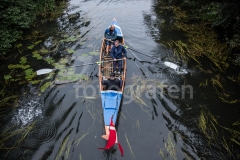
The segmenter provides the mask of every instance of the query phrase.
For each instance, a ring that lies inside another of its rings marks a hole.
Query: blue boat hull
[[[113,121],[115,125],[116,123],[117,117],[121,101],[122,97],[122,92],[118,91],[109,90],[105,91],[101,91],[102,106],[104,119],[105,126],[109,126],[110,125],[110,121],[113,116]]]

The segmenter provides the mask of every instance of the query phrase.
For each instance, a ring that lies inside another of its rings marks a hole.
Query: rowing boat
[[[116,128],[115,127],[120,106],[124,89],[126,77],[126,60],[123,60],[123,66],[121,74],[117,74],[116,77],[122,80],[122,86],[118,91],[110,90],[105,90],[102,84],[103,78],[104,77],[108,79],[113,71],[113,63],[112,58],[108,55],[106,54],[105,45],[105,41],[103,37],[100,53],[100,61],[105,61],[99,65],[99,83],[101,95],[103,114],[105,129],[105,133],[102,137],[107,140],[107,143],[105,147],[100,149],[109,149],[116,143],[117,143],[122,155],[123,155],[123,150],[117,138]],[[114,17],[113,22],[112,20],[111,25],[114,25],[117,32],[117,39],[122,44],[120,45],[124,45],[124,40],[122,32],[120,27],[118,23]]]

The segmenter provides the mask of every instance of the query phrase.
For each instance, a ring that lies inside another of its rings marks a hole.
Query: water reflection
[[[180,84],[182,83],[191,85],[194,89],[194,99],[183,99],[175,100],[167,96],[166,99],[159,96],[157,97],[167,112],[163,113],[162,115],[167,122],[167,126],[174,136],[180,137],[183,143],[181,146],[181,151],[186,154],[187,157],[195,159],[198,157],[209,159],[237,159],[236,152],[236,146],[230,147],[231,142],[229,136],[232,135],[222,129],[220,125],[226,124],[227,123],[218,124],[226,118],[225,112],[231,112],[236,117],[232,119],[231,124],[237,120],[237,114],[223,107],[227,107],[227,105],[215,100],[219,99],[211,86],[202,88],[198,86],[204,81],[207,82],[208,76],[201,74],[197,74],[191,71],[191,74],[182,77],[171,73],[174,77],[170,83],[176,84]],[[158,43],[180,40],[184,39],[184,36],[178,31],[172,29],[173,24],[175,19],[174,19],[172,11],[166,8],[171,6],[170,2],[166,1],[153,1],[153,9],[154,13],[149,14],[143,13],[145,25],[148,27],[148,32]],[[170,50],[160,55],[162,61],[170,60],[173,62],[178,62],[182,60]],[[169,70],[163,69],[161,65],[157,64],[151,64],[151,70],[156,73],[161,70],[165,75],[169,75]],[[178,106],[176,110],[172,110],[170,107],[172,102],[174,106]],[[188,61],[188,66],[192,66],[191,61]],[[171,100],[171,103],[166,103],[166,100]],[[187,64],[182,61],[184,66],[187,67]],[[201,128],[206,124],[208,128]],[[224,115],[221,119],[219,115]],[[174,0],[172,3],[176,3]],[[216,110],[219,106],[220,108]]]
[[[203,130],[215,136],[215,130],[209,130],[203,126],[201,132],[199,126],[201,113],[206,113],[207,127],[215,123],[214,118],[223,123],[225,118],[219,118],[218,105],[226,106],[224,104],[216,102],[212,89],[207,87],[199,87],[199,83],[205,81],[206,77],[195,72],[184,76],[180,76],[163,65],[164,61],[170,60],[178,63],[181,59],[174,57],[172,50],[159,43],[163,39],[179,39],[178,35],[162,25],[171,25],[173,21],[171,14],[167,11],[160,12],[160,1],[153,1],[152,7],[153,13],[150,9],[151,5],[150,1],[70,1],[71,4],[64,15],[57,20],[52,26],[48,24],[41,26],[49,35],[44,41],[45,48],[53,48],[52,56],[58,65],[67,66],[93,62],[98,59],[98,54],[104,29],[108,26],[114,15],[121,26],[128,46],[153,57],[149,58],[128,49],[128,66],[126,88],[121,110],[118,119],[118,138],[125,151],[125,156],[121,159],[160,159],[164,157],[170,159],[196,159],[200,158],[211,159],[226,159],[233,156],[228,153],[224,147],[227,147],[223,140],[223,134],[218,135],[214,141],[210,141],[205,136]],[[12,148],[8,154],[4,150],[1,157],[8,156],[9,159],[120,159],[119,151],[115,149],[108,151],[100,151],[96,149],[107,142],[100,137],[104,131],[101,104],[99,95],[87,96],[83,94],[85,90],[88,95],[92,95],[94,91],[85,89],[90,85],[98,91],[98,68],[94,66],[88,66],[72,70],[67,70],[63,73],[57,71],[55,77],[51,77],[48,81],[55,82],[58,77],[60,82],[39,95],[38,101],[41,105],[41,114],[34,116],[17,136],[13,136],[3,143],[8,147],[14,146],[16,139],[20,139],[17,144],[21,147]],[[168,88],[155,87],[161,85],[169,86],[174,84],[181,88],[182,85],[193,85],[193,100],[190,96],[190,90],[186,90],[185,98],[182,98],[181,90],[171,94],[180,98],[175,99],[170,96]],[[61,74],[71,75],[70,72],[74,74],[86,74],[91,80],[87,82],[70,83],[71,81],[63,81]],[[83,85],[79,89],[77,99],[75,85]],[[34,97],[26,97],[25,102],[30,102]],[[183,66],[189,69],[191,65],[183,62]],[[209,113],[215,110],[213,118]],[[231,153],[235,153],[234,149],[230,148]],[[201,124],[205,122],[203,116]],[[24,130],[27,130],[29,134],[25,134]],[[37,66],[42,68],[45,64]],[[221,129],[217,127],[219,134]],[[22,106],[26,109],[27,104]],[[17,126],[16,130],[22,128]],[[35,110],[32,114],[36,115]]]

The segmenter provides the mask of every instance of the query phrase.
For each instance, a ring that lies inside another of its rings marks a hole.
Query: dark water
[[[52,39],[58,39],[60,34],[75,35],[82,34],[81,40],[70,43],[64,43],[55,53],[55,57],[66,57],[72,61],[71,65],[78,65],[84,63],[90,63],[98,60],[99,55],[88,55],[92,51],[99,51],[103,34],[105,29],[115,17],[121,26],[127,46],[153,57],[153,59],[129,50],[128,50],[127,73],[126,87],[117,126],[118,130],[118,138],[125,152],[124,157],[120,156],[118,149],[114,148],[109,151],[98,150],[97,148],[105,146],[106,141],[100,137],[104,133],[102,112],[98,86],[98,66],[88,66],[80,68],[76,68],[75,73],[85,74],[91,79],[87,82],[69,83],[61,85],[55,85],[41,94],[37,86],[31,85],[25,86],[19,101],[19,106],[8,120],[5,129],[10,128],[17,131],[23,127],[24,131],[12,136],[12,141],[1,148],[15,146],[10,149],[2,149],[1,154],[2,159],[88,159],[127,159],[148,160],[163,159],[163,155],[167,159],[237,159],[238,149],[228,141],[231,135],[224,132],[222,128],[217,126],[218,134],[215,141],[207,139],[198,128],[200,111],[210,112],[221,126],[228,128],[239,119],[239,107],[220,102],[210,87],[203,88],[198,86],[201,82],[205,82],[206,77],[195,70],[194,63],[182,64],[188,68],[189,74],[184,76],[176,74],[173,70],[165,67],[163,63],[165,60],[180,61],[173,58],[173,53],[158,42],[160,37],[169,35],[163,31],[159,30],[158,24],[162,17],[155,14],[156,7],[155,3],[150,1],[105,1],[101,0],[91,1],[83,1],[71,0],[66,13],[56,21],[42,27],[50,37],[44,41],[45,46],[51,46]],[[155,87],[159,84],[169,86],[176,85],[181,90],[171,95],[160,87]],[[65,56],[65,48],[71,48],[76,51],[72,56]],[[134,99],[130,94],[132,84],[136,94],[141,93]],[[36,69],[45,68],[44,64],[37,64]],[[188,89],[184,90],[187,84],[192,87],[193,93]],[[67,18],[71,14],[77,14],[77,18]],[[208,132],[212,137],[215,132]],[[18,144],[18,139],[25,138]],[[84,40],[84,45],[78,45]],[[229,151],[224,147],[228,145]],[[82,56],[85,52],[88,56]]]

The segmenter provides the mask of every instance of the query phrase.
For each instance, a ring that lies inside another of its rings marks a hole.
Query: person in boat
[[[115,74],[116,72],[116,64],[118,61],[118,74],[121,74],[122,64],[122,60],[117,61],[117,59],[122,59],[126,60],[127,52],[125,48],[121,45],[120,45],[118,40],[117,40],[113,43],[116,45],[112,47],[110,55],[114,61],[113,62],[113,69]]]
[[[111,77],[107,79],[103,76],[102,86],[103,85],[105,86],[103,87],[107,90],[113,90],[117,91],[120,90],[121,86],[122,88],[122,81],[119,79],[115,77],[115,73],[111,73],[110,76]]]
[[[108,55],[109,51],[110,45],[112,49],[113,45],[113,40],[114,42],[117,38],[117,30],[116,32],[115,27],[116,26],[112,25],[110,27],[106,29],[104,35],[106,43],[106,51]]]

